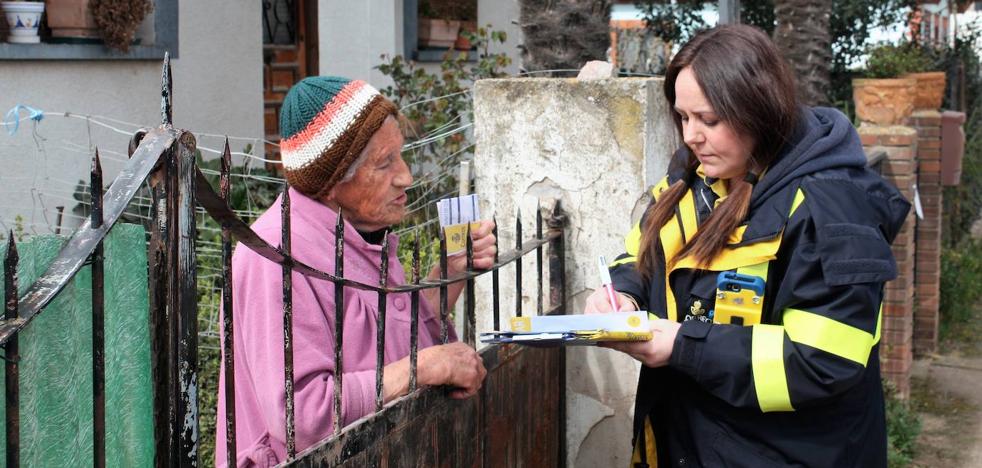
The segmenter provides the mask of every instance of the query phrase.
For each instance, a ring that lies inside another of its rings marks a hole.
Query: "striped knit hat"
[[[315,198],[325,195],[343,178],[348,168],[356,160],[371,138],[389,115],[397,116],[398,108],[366,82],[338,77],[318,76],[306,78],[292,87],[283,102],[280,114],[281,152],[286,178],[289,184],[301,192]]]

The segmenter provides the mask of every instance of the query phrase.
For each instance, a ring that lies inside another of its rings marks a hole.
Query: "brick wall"
[[[885,285],[880,357],[883,376],[893,382],[902,397],[909,395],[909,380],[913,354],[914,307],[915,293],[915,216],[912,209],[892,247],[898,269],[898,277]],[[913,200],[914,185],[917,181],[916,153],[918,148],[918,132],[911,127],[862,125],[858,130],[867,155],[871,155],[881,150],[885,151],[889,157],[881,165],[884,178],[897,187],[908,200]]]
[[[917,184],[920,201],[923,208],[924,218],[917,221],[915,256],[915,278],[916,300],[913,318],[914,325],[913,338],[915,355],[921,356],[935,352],[937,344],[939,319],[940,264],[942,192],[940,176],[941,130],[941,114],[936,111],[917,111],[912,117],[911,122],[918,134],[918,140],[916,156],[917,163]]]

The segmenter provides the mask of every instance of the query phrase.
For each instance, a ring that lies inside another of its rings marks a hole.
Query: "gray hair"
[[[358,157],[347,169],[344,175],[338,184],[347,182],[351,180],[354,176],[359,168],[363,165],[368,158],[368,154],[362,152]]]

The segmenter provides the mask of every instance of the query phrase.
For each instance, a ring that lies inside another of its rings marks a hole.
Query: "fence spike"
[[[232,254],[232,236],[229,228],[223,225],[221,230],[222,248],[222,310],[223,364],[225,375],[226,451],[228,466],[234,466],[237,452],[236,428],[235,391],[234,324],[233,281],[231,264]],[[231,158],[228,139],[226,136],[224,152],[221,159],[220,176],[220,197],[228,205],[231,186],[230,174],[231,170]]]
[[[537,288],[537,314],[541,316],[543,312],[543,248],[540,244],[536,249]],[[540,200],[537,200],[536,209],[536,240],[542,241],[543,237],[542,217]]]
[[[522,259],[520,256],[515,262],[516,269],[515,270],[515,310],[518,317],[522,317]],[[516,251],[522,251],[522,239],[523,235],[522,230],[522,219],[521,209],[519,208],[516,215],[516,226],[515,233]]]
[[[91,164],[90,175],[90,187],[91,205],[90,220],[93,228],[100,228],[103,223],[103,185],[101,161],[98,148],[96,148]]]
[[[440,228],[438,232],[439,236],[440,250],[440,310],[441,332],[441,342],[445,344],[448,342],[448,321],[447,323],[449,309],[448,298],[448,291],[446,282],[448,274],[447,271],[448,266],[447,251],[447,242],[444,229]]]
[[[499,250],[498,227],[496,219],[496,215],[492,215],[492,221],[494,225],[492,232],[495,239],[494,242],[495,251],[494,256],[494,262],[495,266],[492,271],[492,298],[493,326],[495,331],[501,330],[500,325],[499,276],[497,265],[499,261]]]
[[[286,404],[286,429],[286,451],[287,459],[293,459],[296,454],[294,376],[293,335],[292,284],[292,261],[287,261],[282,267],[282,283],[284,354],[284,377]],[[291,259],[291,203],[289,189],[289,185],[284,184],[282,194],[281,217],[281,250],[284,256]]]
[[[383,235],[379,284],[382,289],[378,294],[378,312],[376,350],[376,411],[381,410],[384,402],[382,392],[383,388],[384,368],[385,328],[387,307],[387,294],[384,290],[387,284],[387,279],[389,264],[389,250],[388,229]]]
[[[172,126],[172,96],[173,90],[172,83],[170,57],[169,52],[165,52],[162,69],[161,98],[161,109],[162,125],[167,126]]]
[[[341,401],[342,397],[342,383],[344,370],[343,361],[343,335],[344,299],[343,282],[338,281],[334,283],[335,299],[335,367],[333,397],[333,413],[334,435],[340,434],[342,426]],[[335,246],[335,276],[343,279],[344,251],[344,225],[343,210],[339,206],[335,228],[336,241]]]
[[[5,432],[6,448],[6,466],[13,467],[19,466],[20,444],[19,370],[18,363],[19,354],[18,347],[18,338],[15,333],[4,346],[5,364],[5,402],[6,424]],[[5,309],[4,318],[9,321],[17,318],[18,300],[17,275],[17,267],[19,258],[13,230],[9,230],[8,247],[4,261],[5,277]]]
[[[231,157],[229,142],[229,140],[226,136],[223,153],[221,158],[220,175],[220,195],[228,204],[228,200],[230,189]]]
[[[419,291],[414,289],[411,293],[410,298],[411,306],[410,343],[410,378],[409,389],[410,393],[415,391],[417,386],[418,344]],[[412,260],[412,284],[418,287],[420,280],[420,234],[419,229],[416,229],[414,238]]]
[[[464,325],[464,339],[470,347],[476,346],[476,325],[474,291],[474,279],[469,279],[465,281],[464,302]],[[467,223],[466,228],[465,244],[466,270],[469,275],[474,269],[473,261],[473,240],[471,236],[471,223]]]

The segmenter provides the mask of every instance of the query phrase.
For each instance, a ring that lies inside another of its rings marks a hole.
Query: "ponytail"
[[[644,278],[648,280],[655,267],[656,242],[660,242],[659,232],[662,226],[674,216],[676,207],[688,189],[688,185],[685,180],[678,180],[658,196],[658,200],[649,206],[644,216],[645,220],[642,232],[638,256],[637,267]]]

